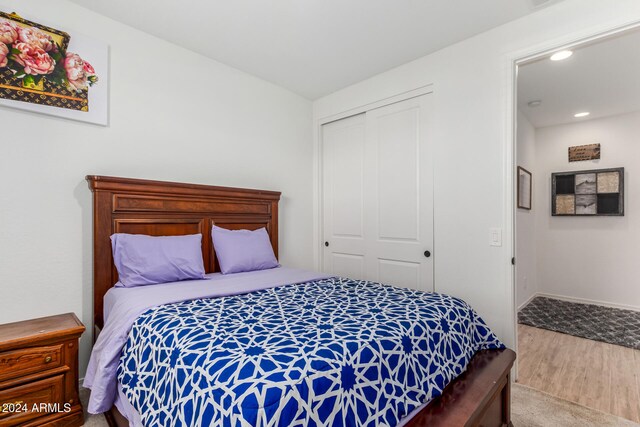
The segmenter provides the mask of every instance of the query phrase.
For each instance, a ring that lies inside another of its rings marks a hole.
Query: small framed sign
[[[601,158],[601,148],[599,143],[597,144],[593,144],[578,146],[569,147],[568,152],[569,162],[585,161],[590,160],[596,160]]]

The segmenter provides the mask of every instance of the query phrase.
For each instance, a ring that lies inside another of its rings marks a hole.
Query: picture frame
[[[109,46],[105,43],[50,23],[42,24],[47,20],[36,16],[26,18],[14,13],[0,10],[0,95],[0,107],[16,109],[104,126],[108,126],[109,72]]]
[[[524,168],[518,165],[517,172],[517,208],[521,209],[530,210],[532,209],[532,173]]]
[[[551,216],[591,217],[598,216],[624,216],[624,167],[617,168],[586,170],[552,173],[551,180]]]

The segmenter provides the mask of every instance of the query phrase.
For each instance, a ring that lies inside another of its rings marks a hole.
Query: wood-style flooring
[[[518,325],[518,378],[517,382],[558,397],[625,418],[640,423],[640,351],[628,348],[523,325]]]

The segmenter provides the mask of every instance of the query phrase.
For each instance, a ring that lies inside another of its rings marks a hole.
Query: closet
[[[433,171],[432,142],[429,130],[432,113],[432,94],[427,94],[388,105],[323,125],[321,136],[322,164],[322,210],[323,242],[322,265],[325,272],[349,278],[369,280],[428,291],[433,291]]]

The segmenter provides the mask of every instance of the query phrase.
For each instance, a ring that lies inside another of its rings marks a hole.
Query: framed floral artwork
[[[0,11],[0,105],[107,126],[108,122],[108,45],[93,39],[26,19],[16,14]]]

